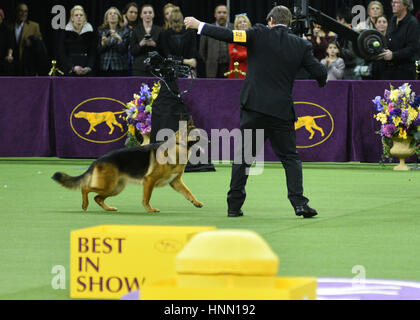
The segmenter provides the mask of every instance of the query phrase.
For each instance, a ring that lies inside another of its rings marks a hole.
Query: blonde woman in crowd
[[[124,20],[119,10],[115,7],[111,7],[106,12],[104,16],[104,21],[103,25],[99,27],[98,32],[100,41],[98,43],[97,51],[99,58],[99,76],[127,76],[128,72],[128,47],[130,32],[127,28],[124,27]]]
[[[83,76],[92,75],[95,62],[97,41],[97,37],[91,24],[87,22],[86,12],[82,6],[78,5],[72,8],[70,14],[70,22],[67,24],[60,37],[58,51],[59,62],[63,71],[68,75]]]
[[[169,18],[169,28],[162,33],[162,39],[161,43],[163,54],[167,57],[171,56],[178,60],[182,61],[183,64],[190,66],[195,70],[197,63],[197,58],[198,54],[197,50],[196,33],[192,30],[187,30],[184,25],[184,17],[179,7],[174,7]]]
[[[375,29],[375,25],[377,21],[378,17],[382,16],[384,13],[384,9],[382,3],[379,1],[371,1],[368,6],[368,19],[365,21],[363,21],[358,24],[355,29],[358,31],[360,31],[368,29]]]
[[[163,29],[165,30],[169,29],[169,18],[171,13],[176,6],[175,5],[171,3],[167,3],[163,8],[163,12],[164,22]],[[178,8],[179,10],[179,7]]]

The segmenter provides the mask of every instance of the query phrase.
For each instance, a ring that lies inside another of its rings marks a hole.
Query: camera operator
[[[175,59],[169,58],[164,58],[156,52],[151,52],[145,62],[146,70],[161,79],[160,83],[161,87],[159,94],[155,101],[153,102],[152,125],[150,136],[150,143],[155,143],[160,142],[156,139],[158,132],[162,129],[170,129],[174,132],[178,131],[180,126],[179,121],[189,121],[191,117],[181,96],[177,81],[178,77],[187,78],[192,72],[192,68]],[[198,172],[215,171],[214,165],[211,162],[209,153],[207,163],[192,164],[188,162],[184,172]],[[199,151],[197,149],[197,156]]]
[[[163,54],[167,57],[175,57],[185,65],[191,66],[194,71],[197,65],[197,41],[195,32],[191,30],[186,30],[183,24],[184,18],[180,9],[176,6],[172,11],[169,17],[169,28],[162,33],[162,39],[161,43]]]
[[[419,40],[420,36],[419,29],[419,25],[415,17],[408,12],[414,9],[412,0],[392,0],[392,9],[394,15],[389,24],[386,36],[388,50],[387,48],[378,57],[381,61],[378,73],[378,80],[415,80],[416,76],[415,57],[419,49]]]

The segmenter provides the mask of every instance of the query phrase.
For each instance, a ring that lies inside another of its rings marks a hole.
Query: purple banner
[[[133,98],[133,94],[139,91],[142,82],[152,86],[156,79],[148,78],[27,78],[10,78],[0,77],[1,128],[0,139],[0,157],[55,156],[66,158],[95,158],[111,150],[123,147],[127,132],[127,128],[122,118],[124,105]],[[315,81],[296,81],[294,92],[295,108],[299,119],[296,124],[297,144],[302,161],[337,162],[355,161],[368,162],[379,162],[382,148],[379,135],[374,134],[380,127],[373,117],[375,110],[372,100],[378,95],[382,96],[385,89],[389,89],[389,81],[331,81],[325,88],[319,89]],[[183,98],[188,109],[192,115],[196,126],[205,130],[211,139],[213,130],[219,131],[225,129],[229,132],[239,127],[239,95],[243,80],[196,79],[190,89],[191,82],[187,79],[180,79],[179,83],[181,91],[191,89]],[[277,161],[269,143],[267,143],[264,156],[265,161]],[[411,81],[414,91],[420,94],[420,81]],[[212,154],[212,159],[225,160],[219,155]],[[393,86],[400,86],[402,82],[394,82]]]
[[[50,112],[50,105],[51,81],[47,78],[16,78],[0,77],[0,156],[5,157],[17,157],[52,156],[56,153],[52,146],[53,133],[51,129]]]

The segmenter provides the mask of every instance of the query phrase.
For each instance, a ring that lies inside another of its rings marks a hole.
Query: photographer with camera
[[[184,22],[187,28],[197,29],[199,34],[205,35],[225,42],[242,44],[248,48],[248,68],[247,75],[242,88],[240,98],[241,107],[240,128],[243,135],[245,130],[251,130],[255,138],[257,130],[264,130],[264,140],[269,139],[277,156],[281,161],[285,170],[287,183],[288,197],[294,209],[296,215],[310,218],[317,215],[316,211],[308,206],[309,201],[303,194],[303,187],[302,166],[296,146],[296,133],[294,124],[297,119],[292,97],[294,82],[299,69],[303,67],[317,80],[320,87],[325,86],[327,79],[327,72],[325,67],[314,57],[311,44],[307,41],[289,32],[288,28],[291,22],[292,15],[289,9],[283,6],[275,6],[267,16],[268,26],[257,24],[247,30],[231,30],[201,22],[193,17],[187,17]],[[247,173],[251,165],[242,161],[233,164],[230,188],[227,199],[228,205],[228,217],[242,217],[243,213],[241,209],[246,197],[245,187],[248,177]],[[245,150],[255,150],[257,155],[262,147],[255,142],[246,140],[236,152],[240,159],[244,159]]]
[[[183,24],[184,18],[180,9],[176,6],[172,11],[169,17],[169,28],[162,33],[162,39],[161,43],[164,56],[173,58],[179,61],[183,64],[191,67],[195,75],[195,69],[197,65],[197,41],[195,32],[191,30],[186,30]]]
[[[133,76],[153,77],[153,75],[146,70],[144,62],[148,57],[149,52],[156,51],[159,49],[161,34],[163,30],[160,26],[155,25],[153,22],[155,16],[154,9],[151,5],[143,5],[140,16],[143,21],[134,29],[130,44],[130,49],[131,53],[134,58],[132,70]]]

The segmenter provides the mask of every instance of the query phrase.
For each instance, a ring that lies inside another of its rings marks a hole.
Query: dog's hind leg
[[[119,210],[117,208],[108,206],[105,202],[105,200],[107,197],[108,196],[96,195],[94,199],[98,204],[100,206],[105,210],[108,211],[115,211]]]
[[[192,202],[194,206],[200,208],[204,206],[204,204],[196,199],[195,197],[185,184],[183,182],[181,177],[178,177],[170,183],[171,187],[175,190],[182,194],[188,201]]]
[[[152,193],[153,190],[156,183],[155,179],[149,176],[150,177],[146,177],[143,183],[143,198],[142,203],[144,207],[147,211],[151,213],[155,213],[160,212],[160,210],[155,208],[150,207],[150,201]]]
[[[88,188],[82,188],[82,208],[85,212],[86,211],[89,203],[88,199],[88,195],[89,191]]]

